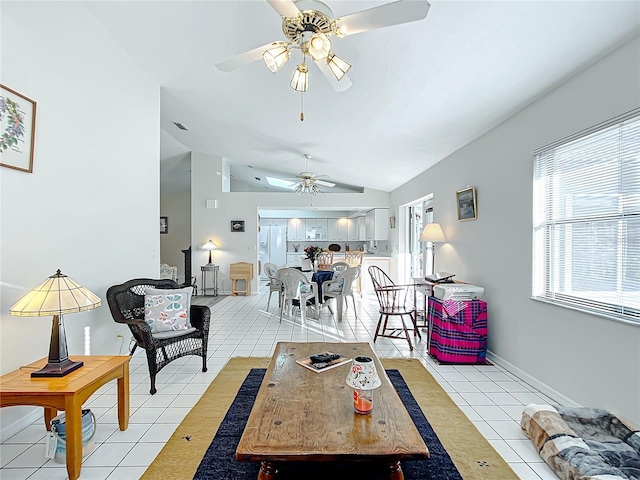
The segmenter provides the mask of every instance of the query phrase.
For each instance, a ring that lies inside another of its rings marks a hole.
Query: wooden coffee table
[[[399,461],[425,459],[429,457],[429,451],[402,402],[388,379],[382,366],[368,343],[281,343],[277,346],[258,393],[236,452],[236,460],[262,462],[258,480],[271,480],[276,478],[279,462],[318,462],[371,461],[378,462],[392,480],[401,480],[404,476]],[[374,359],[382,384],[374,393],[374,408],[370,415],[360,415],[353,411],[353,391],[345,382],[351,363],[318,373],[296,364],[296,360],[326,350],[338,353],[348,358],[364,355]]]

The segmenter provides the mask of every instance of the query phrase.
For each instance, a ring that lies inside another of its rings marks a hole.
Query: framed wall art
[[[241,220],[233,220],[235,221],[231,221],[231,231],[234,232],[244,232],[245,230],[245,221]]]
[[[459,221],[469,220],[473,220],[477,219],[477,204],[475,187],[467,187],[456,192],[457,213]]]
[[[160,234],[168,234],[168,217],[166,216],[161,216],[160,219]]]
[[[32,173],[33,169],[35,134],[36,102],[5,86],[0,84],[0,165],[17,170]]]

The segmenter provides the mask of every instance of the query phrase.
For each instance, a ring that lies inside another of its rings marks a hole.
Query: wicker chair
[[[175,289],[180,288],[176,282],[166,279],[148,279],[142,278],[131,280],[119,285],[112,286],[106,291],[107,301],[114,320],[118,323],[127,324],[131,331],[135,343],[129,355],[133,355],[138,346],[143,348],[146,352],[151,384],[150,392],[153,396],[156,392],[155,382],[157,373],[175,359],[188,355],[202,356],[202,371],[206,373],[207,347],[211,312],[207,306],[191,305],[190,312],[190,321],[195,330],[167,338],[158,338],[152,334],[149,326],[144,319],[144,299],[146,288]]]

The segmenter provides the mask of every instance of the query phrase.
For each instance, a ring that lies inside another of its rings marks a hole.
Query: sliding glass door
[[[408,259],[409,263],[407,271],[409,272],[411,278],[420,278],[433,273],[433,266],[431,250],[434,246],[430,243],[425,244],[419,241],[420,236],[425,225],[433,222],[433,207],[430,206],[430,200],[425,200],[409,206],[407,210],[409,217],[407,224],[408,230],[407,241],[408,239],[407,251],[409,252]]]

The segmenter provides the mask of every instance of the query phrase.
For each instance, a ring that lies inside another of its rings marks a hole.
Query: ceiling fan
[[[287,188],[293,188],[298,195],[307,194],[316,195],[321,192],[319,185],[330,188],[335,187],[336,183],[328,182],[317,178],[324,175],[317,175],[314,173],[309,171],[309,162],[311,158],[311,154],[305,154],[306,162],[306,171],[298,173],[298,176],[290,179],[278,179],[283,182],[289,180],[294,180],[298,183],[293,183]]]
[[[400,0],[337,18],[326,4],[318,0],[266,0],[282,18],[282,29],[287,41],[275,41],[217,63],[216,67],[222,71],[228,72],[252,63],[262,58],[268,69],[274,74],[289,60],[292,50],[299,49],[302,54],[302,61],[295,70],[289,86],[301,92],[307,91],[309,74],[306,62],[307,56],[311,57],[322,73],[336,91],[346,90],[352,84],[346,73],[352,66],[332,51],[331,36],[342,37],[380,28],[416,21],[425,18],[430,7],[428,0]],[[301,120],[305,119],[301,113]]]

